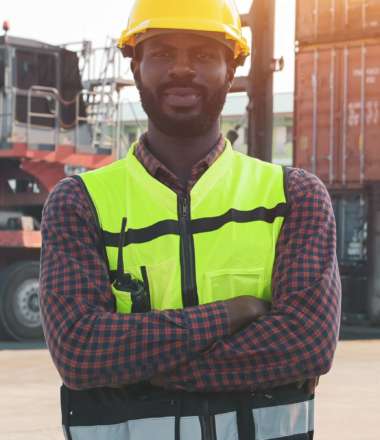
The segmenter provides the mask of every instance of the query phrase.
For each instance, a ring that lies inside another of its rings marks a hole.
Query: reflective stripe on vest
[[[275,407],[273,411],[261,410],[256,410],[254,415],[255,432],[250,440],[308,440],[312,439],[313,427],[312,418],[308,419],[305,415],[314,412],[314,405],[312,401],[294,405],[290,405],[286,408]],[[72,440],[103,440],[107,439],[118,440],[166,440],[175,439],[175,417],[163,417],[130,421],[119,424],[104,426],[85,426],[71,427],[70,431]],[[215,422],[216,440],[235,440],[239,438],[236,421],[236,412],[216,415]],[[180,421],[180,440],[212,440],[202,437],[200,418],[194,417],[182,417]],[[257,420],[255,417],[259,413]]]
[[[228,143],[224,152],[204,174],[187,196],[180,197],[149,174],[136,158],[132,146],[126,158],[106,167],[86,173],[81,176],[95,207],[103,234],[111,277],[115,277],[118,261],[118,247],[122,237],[124,272],[132,274],[134,279],[143,280],[143,270],[149,287],[151,307],[157,310],[174,309],[228,299],[240,295],[250,295],[266,300],[271,301],[271,283],[276,244],[288,207],[285,196],[283,171],[281,167],[235,153]],[[114,290],[119,312],[126,313],[131,312],[131,296],[127,293],[118,292]],[[127,226],[124,237],[120,234],[123,217],[127,219]]]
[[[63,420],[66,429],[72,440],[96,440],[111,439],[144,440],[153,438],[157,440],[289,440],[311,440],[314,427],[314,399],[302,390],[295,390],[288,386],[276,390],[268,394],[259,394],[248,397],[242,393],[199,394],[193,393],[188,396],[172,393],[166,393],[149,396],[143,394],[139,397],[135,395],[131,397],[124,391],[111,390],[108,402],[100,398],[104,390],[97,390],[93,393],[85,392],[79,397],[80,402],[73,403]],[[112,400],[121,402],[114,412],[107,411]],[[63,402],[68,391],[64,386],[61,392]],[[74,391],[70,396],[71,400],[82,392]],[[207,425],[214,426],[211,430]],[[69,408],[63,403],[63,408]]]

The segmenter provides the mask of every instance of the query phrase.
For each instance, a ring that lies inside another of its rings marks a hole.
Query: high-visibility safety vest
[[[133,298],[130,292],[117,289],[114,282],[122,271],[144,284],[149,306],[156,310],[176,309],[228,299],[243,295],[251,295],[271,302],[271,283],[277,241],[288,210],[286,195],[285,172],[282,167],[253,159],[233,151],[227,140],[225,150],[194,186],[189,195],[178,195],[150,175],[134,155],[134,146],[129,150],[127,157],[103,168],[85,173],[80,176],[95,209],[102,234],[117,313],[133,313]],[[70,440],[170,440],[270,440],[285,439],[310,440],[313,434],[313,396],[294,386],[286,386],[263,393],[184,393],[168,392],[142,384],[118,389],[108,388],[74,391],[62,386],[61,392],[62,414],[66,437]]]

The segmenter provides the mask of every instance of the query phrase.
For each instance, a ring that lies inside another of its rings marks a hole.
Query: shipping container
[[[342,188],[330,191],[337,225],[337,255],[339,263],[343,294],[342,299],[342,323],[360,323],[369,319],[369,306],[368,283],[369,276],[368,267],[368,192],[364,188],[355,191]]]
[[[325,42],[330,42],[362,39],[366,37],[380,36],[380,0],[297,0],[297,7],[296,39],[300,45]]]
[[[299,48],[296,58],[295,123],[294,131],[295,143],[295,165],[315,173],[328,185],[347,185],[358,188],[366,182],[380,181],[380,39]]]
[[[354,189],[347,186],[335,187],[328,187],[333,205],[337,228],[337,254],[342,285],[342,324],[380,324],[380,182],[373,182],[364,185],[360,188]]]
[[[368,219],[368,237],[367,241],[368,257],[368,312],[371,323],[380,324],[380,182],[376,182],[368,186],[368,206],[369,210]]]

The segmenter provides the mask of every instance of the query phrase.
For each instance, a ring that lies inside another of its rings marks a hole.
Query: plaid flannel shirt
[[[229,321],[225,306],[220,302],[180,310],[154,311],[144,314],[123,315],[115,313],[113,300],[99,232],[86,195],[78,182],[70,177],[61,181],[51,193],[44,208],[42,226],[43,244],[42,248],[40,286],[41,308],[46,339],[54,362],[65,384],[74,389],[122,385],[147,380],[159,374],[166,388],[194,391],[260,390],[317,376],[329,371],[338,336],[340,311],[340,282],[335,251],[336,240],[334,215],[327,190],[318,178],[300,169],[290,169],[287,188],[290,213],[284,224],[277,244],[275,265],[273,275],[273,301],[270,313],[234,335],[228,336]],[[199,163],[192,168],[187,188],[151,153],[143,137],[135,151],[137,158],[153,176],[177,192],[188,191],[224,150],[224,142],[222,138]]]

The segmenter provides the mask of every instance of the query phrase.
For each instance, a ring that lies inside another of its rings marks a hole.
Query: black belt
[[[204,393],[172,392],[150,386],[128,386],[120,388],[97,388],[79,391],[70,389],[62,384],[61,393],[62,423],[66,426],[85,426],[117,424],[130,420],[136,420],[146,418],[162,417],[213,416],[234,411],[238,412],[238,425],[246,426],[248,416],[252,409],[302,402],[314,398],[304,390],[291,385],[274,389],[266,393],[232,392]]]

